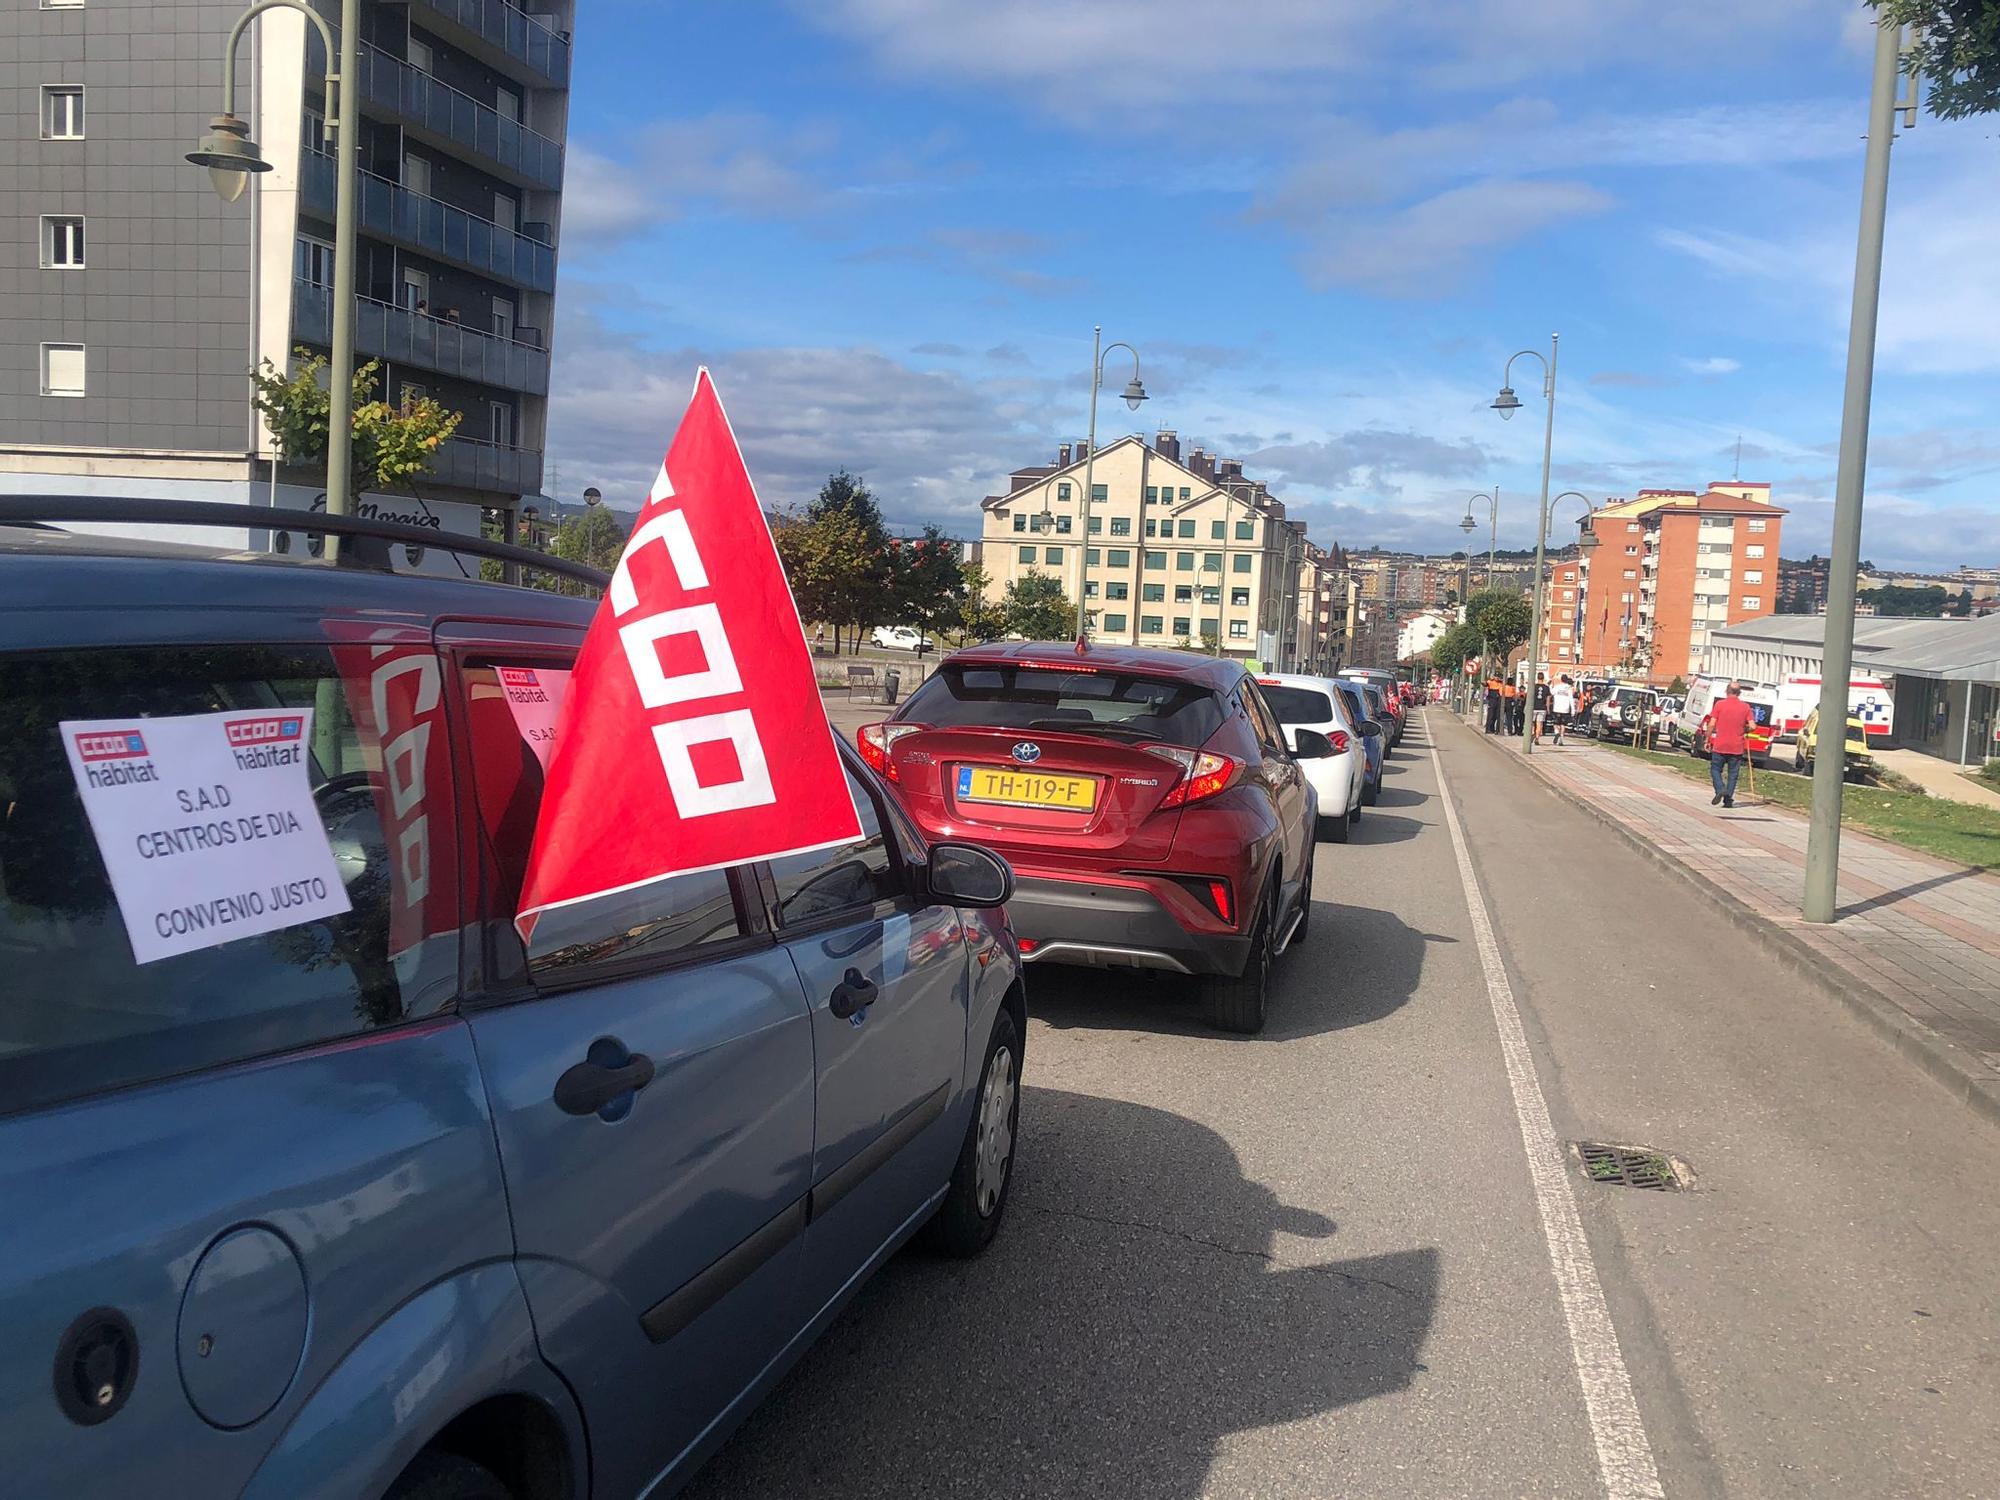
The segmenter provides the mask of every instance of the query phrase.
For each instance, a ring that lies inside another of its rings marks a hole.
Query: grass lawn
[[[1975,868],[2000,870],[2000,811],[1909,792],[1851,784],[1843,790],[1843,823],[1906,846]],[[1755,793],[1766,801],[1804,813],[1810,804],[1811,779],[1774,770],[1758,773]],[[1709,780],[1708,764],[1681,753],[1665,753],[1622,746],[1609,747],[1705,783]],[[1748,795],[1747,767],[1745,783],[1738,790]]]

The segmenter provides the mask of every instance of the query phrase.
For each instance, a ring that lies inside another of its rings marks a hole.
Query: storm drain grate
[[[1586,1177],[1597,1183],[1656,1191],[1685,1191],[1693,1186],[1693,1175],[1684,1165],[1667,1154],[1648,1147],[1589,1142],[1572,1142],[1571,1153]]]

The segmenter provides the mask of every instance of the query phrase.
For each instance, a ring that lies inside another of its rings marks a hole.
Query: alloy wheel
[[[975,1179],[975,1199],[982,1218],[993,1213],[1007,1178],[1011,1157],[1016,1084],[1014,1063],[1011,1050],[1003,1045],[992,1054],[980,1100]]]

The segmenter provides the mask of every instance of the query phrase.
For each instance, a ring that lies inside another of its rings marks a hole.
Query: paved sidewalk
[[[1587,742],[1573,742],[1559,750],[1543,745],[1528,761],[1534,772],[1760,924],[1781,949],[1825,980],[1856,1010],[1975,1108],[2000,1122],[2000,878],[1901,848],[1850,829],[1842,832],[1839,911],[1834,924],[1806,924],[1800,917],[1808,823],[1787,809],[1761,803],[1742,786],[1733,812],[1711,806],[1708,785]],[[1479,737],[1503,753],[1521,757],[1518,741]]]

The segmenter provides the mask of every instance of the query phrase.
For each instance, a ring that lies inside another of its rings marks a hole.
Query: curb
[[[1964,1104],[1994,1124],[2000,1125],[2000,1089],[1989,1079],[1969,1073],[1958,1060],[1961,1049],[1910,1016],[1879,991],[1857,979],[1782,926],[1701,877],[1697,872],[1665,853],[1596,804],[1541,772],[1530,759],[1522,769],[1556,794],[1603,824],[1655,865],[1668,870],[1741,929],[1771,945],[1793,971],[1831,991],[1846,1008]],[[1521,765],[1519,757],[1507,756],[1514,764]],[[1473,731],[1483,743],[1486,735]]]

